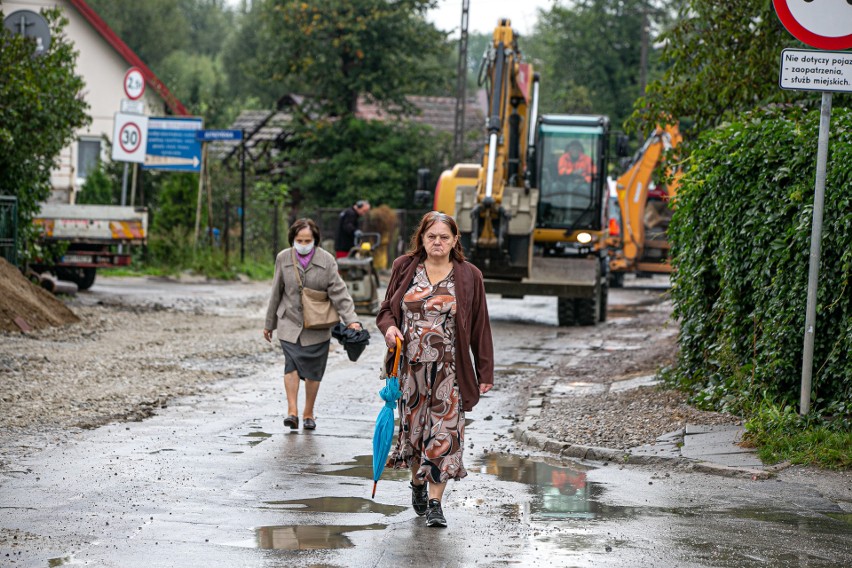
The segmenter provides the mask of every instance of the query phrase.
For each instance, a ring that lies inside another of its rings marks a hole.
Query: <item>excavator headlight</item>
[[[585,232],[580,232],[577,236],[577,241],[582,244],[587,244],[592,241],[592,237],[589,233]]]

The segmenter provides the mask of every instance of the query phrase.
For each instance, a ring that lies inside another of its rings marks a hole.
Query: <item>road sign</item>
[[[203,123],[201,118],[188,117],[150,117],[148,121],[148,128],[147,153],[144,163],[144,168],[171,171],[182,171],[199,172],[201,164],[201,143],[196,138],[196,132],[202,129]]]
[[[840,92],[852,92],[852,54],[832,51],[824,51],[783,49],[781,59],[780,85],[781,89],[796,90]]]
[[[115,113],[112,152],[112,160],[137,163],[144,163],[146,154],[148,121],[147,117],[139,115],[120,113]]]
[[[127,97],[132,100],[136,100],[142,97],[145,89],[145,80],[141,70],[136,67],[131,67],[126,73],[124,79],[124,90]]]
[[[242,140],[242,130],[201,130],[196,132],[196,136],[198,140],[206,142],[213,141],[235,141]]]
[[[144,101],[138,100],[122,99],[120,105],[120,110],[122,113],[133,114],[145,114],[145,106]]]
[[[773,0],[774,7],[779,18],[784,26],[795,38],[812,47],[830,50],[842,50],[852,47],[852,6],[845,0],[822,0],[818,2],[807,0]]]

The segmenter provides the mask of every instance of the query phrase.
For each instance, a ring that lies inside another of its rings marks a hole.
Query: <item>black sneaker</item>
[[[442,511],[441,502],[437,499],[430,499],[428,505],[428,509],[426,513],[426,525],[429,527],[447,527],[447,522]]]
[[[415,512],[418,516],[422,516],[427,513],[428,505],[428,488],[426,483],[418,486],[410,483],[412,494],[412,506]]]

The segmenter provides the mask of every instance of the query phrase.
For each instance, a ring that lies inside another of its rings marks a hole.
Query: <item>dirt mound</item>
[[[0,257],[0,331],[21,331],[21,327],[15,322],[16,318],[26,326],[35,329],[53,326],[59,326],[79,321],[78,317],[64,304],[47,291],[37,286],[24,277],[19,270],[4,259]]]

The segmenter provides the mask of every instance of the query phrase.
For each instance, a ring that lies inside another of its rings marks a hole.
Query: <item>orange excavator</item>
[[[672,269],[669,255],[670,245],[666,238],[666,229],[672,216],[674,202],[681,173],[668,162],[671,157],[668,151],[676,148],[683,141],[677,125],[659,126],[631,159],[629,167],[614,183],[621,216],[622,226],[620,231],[610,231],[610,285],[616,287],[622,284],[625,273],[645,274],[650,273],[670,273]],[[654,183],[654,175],[662,172],[669,182],[663,186]]]
[[[434,209],[453,215],[459,225],[460,241],[469,260],[483,273],[486,292],[516,299],[529,295],[557,297],[557,319],[560,326],[593,325],[606,319],[608,263],[605,222],[606,193],[605,178],[608,163],[610,124],[607,116],[538,114],[539,78],[524,60],[518,45],[518,36],[508,19],[500,19],[479,72],[486,89],[489,105],[482,164],[458,164],[441,174],[434,197]]]

